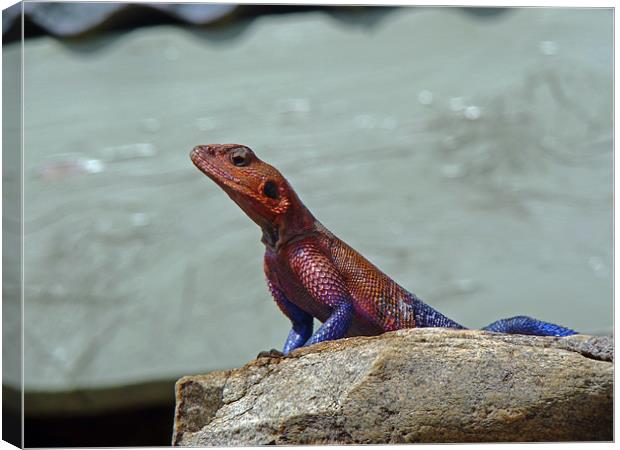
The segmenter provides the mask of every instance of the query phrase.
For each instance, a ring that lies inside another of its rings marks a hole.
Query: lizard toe
[[[274,349],[270,349],[272,350],[258,352],[260,353],[256,357],[257,359],[262,358],[284,358],[285,356],[281,351]]]

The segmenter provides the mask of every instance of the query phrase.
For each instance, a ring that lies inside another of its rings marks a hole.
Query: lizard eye
[[[247,148],[240,147],[233,150],[230,154],[230,159],[233,165],[240,167],[249,165],[250,159],[250,153]]]
[[[277,199],[278,197],[278,189],[276,183],[272,181],[267,181],[263,187],[263,191],[264,195],[272,199]]]

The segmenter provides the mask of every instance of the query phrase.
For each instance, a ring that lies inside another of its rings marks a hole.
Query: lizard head
[[[292,202],[298,201],[297,197],[285,178],[275,168],[259,159],[249,147],[236,144],[211,144],[196,146],[191,152],[190,157],[195,166],[222,188],[240,207],[246,214],[264,230],[275,226],[281,217],[285,215]]]

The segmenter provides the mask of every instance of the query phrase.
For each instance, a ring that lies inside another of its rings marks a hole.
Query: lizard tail
[[[511,334],[537,335],[540,336],[567,336],[579,333],[571,329],[525,316],[516,316],[511,318],[503,319],[496,321],[481,329],[483,330]]]

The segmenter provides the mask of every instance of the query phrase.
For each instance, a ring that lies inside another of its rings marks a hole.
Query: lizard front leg
[[[267,282],[270,291],[280,309],[292,322],[292,327],[283,348],[282,354],[287,355],[293,350],[304,345],[308,340],[312,334],[313,328],[313,317],[298,307],[287,299],[282,291],[274,280],[269,278],[269,273]]]
[[[331,313],[329,317],[306,343],[305,346],[328,340],[340,339],[345,336],[352,322],[353,316],[353,301],[341,275],[328,257],[324,254],[310,241],[301,241],[290,252],[288,260],[292,270],[313,300],[331,308]]]
[[[274,254],[270,252],[266,252],[264,260],[264,270],[267,280],[268,288],[280,310],[288,317],[292,324],[292,327],[284,345],[282,353],[286,356],[293,350],[304,345],[312,334],[313,328],[313,317],[291,302],[288,299],[280,287],[278,279],[273,268],[276,263]]]
[[[321,326],[313,336],[307,341],[305,345],[311,345],[319,342],[339,339],[345,336],[351,324],[353,313],[353,307],[351,303],[343,303],[335,307],[330,316]]]

